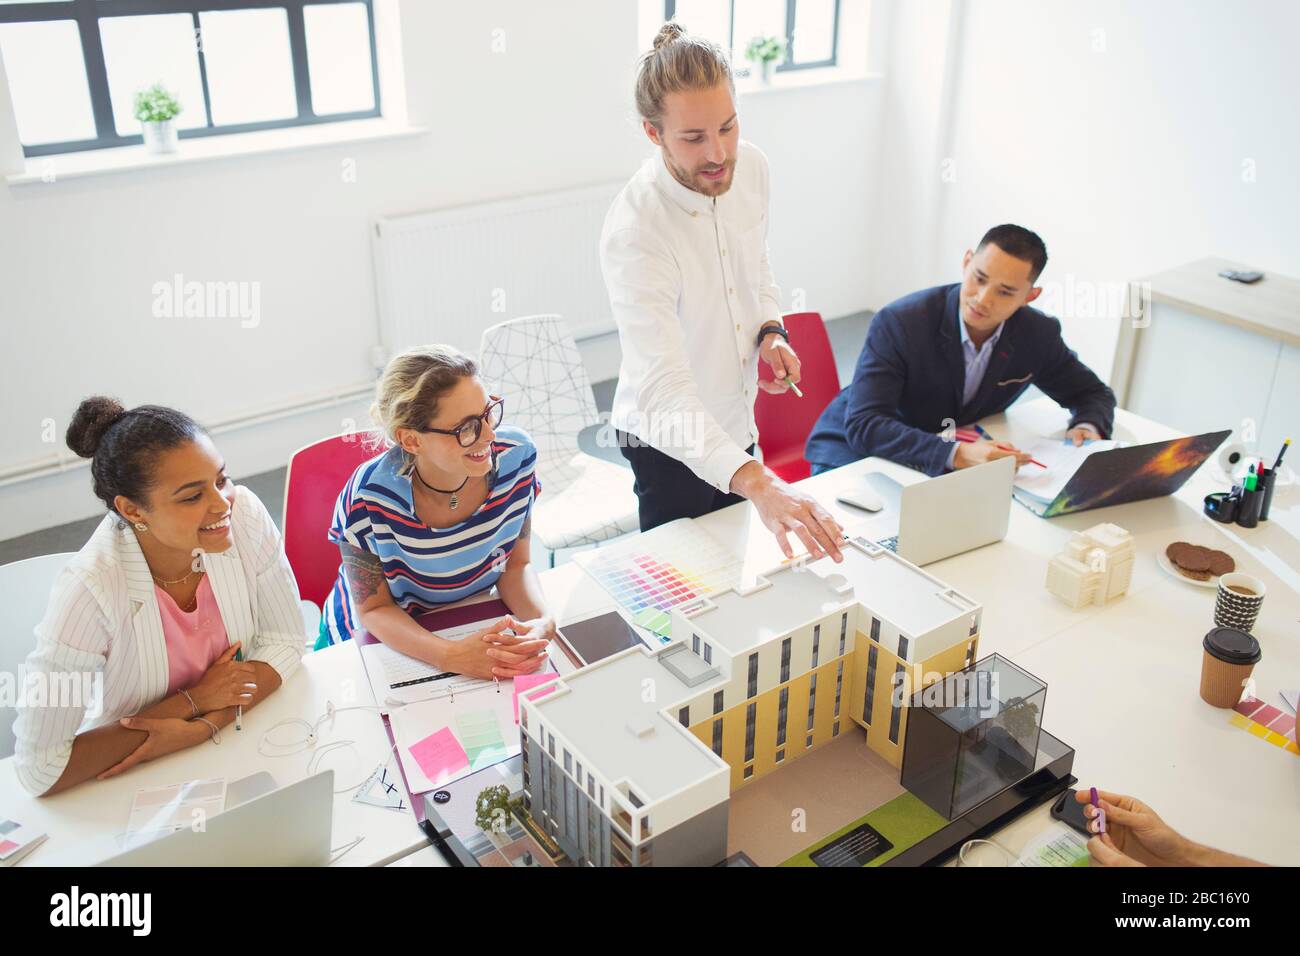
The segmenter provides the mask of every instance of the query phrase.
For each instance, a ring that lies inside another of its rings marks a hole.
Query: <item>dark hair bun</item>
[[[93,458],[106,431],[126,414],[126,410],[120,402],[115,399],[102,396],[95,396],[82,401],[75,412],[66,432],[65,442],[74,453],[83,458]]]
[[[685,28],[675,21],[667,21],[661,28],[654,41],[653,48],[657,50],[664,46],[681,37],[685,36],[687,32]]]

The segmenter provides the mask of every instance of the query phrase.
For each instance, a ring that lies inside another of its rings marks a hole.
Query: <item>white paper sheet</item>
[[[1095,453],[1115,448],[1118,444],[1112,440],[1095,440],[1076,447],[1072,442],[1043,439],[1021,448],[1046,467],[1029,464],[1018,469],[1014,487],[1046,502],[1054,500],[1086,458]]]
[[[444,692],[453,685],[457,690],[492,683],[470,677],[458,676],[436,681],[429,681],[395,689],[390,687],[389,676],[395,672],[403,673],[408,680],[418,676],[431,676],[443,673],[438,668],[408,657],[380,642],[361,647],[361,655],[376,703],[383,713],[388,713],[392,707],[417,702]],[[486,626],[487,622],[497,618],[488,618],[448,628],[439,628],[435,633],[446,640],[460,640]]]
[[[1067,825],[1058,823],[1036,835],[1025,848],[1017,862],[1017,866],[1036,868],[1041,867],[1064,867],[1087,866],[1090,858],[1085,837]]]
[[[482,686],[443,697],[392,709],[389,718],[398,755],[412,794],[424,793],[435,788],[411,753],[410,748],[443,728],[450,728],[460,741],[456,715],[491,709],[496,714],[505,747],[504,760],[520,752],[519,735],[514,725],[512,682],[508,681],[488,682]],[[437,785],[444,785],[477,769],[467,765],[462,772]]]

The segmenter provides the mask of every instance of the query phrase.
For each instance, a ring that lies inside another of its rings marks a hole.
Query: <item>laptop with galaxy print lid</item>
[[[1034,487],[1033,465],[1021,469],[1022,476],[1029,470],[1028,481],[1022,482],[1018,477],[1013,496],[1033,512],[1045,518],[1165,496],[1177,492],[1230,434],[1230,429],[1152,443],[1109,448],[1087,454],[1059,489],[1049,486],[1048,494]]]

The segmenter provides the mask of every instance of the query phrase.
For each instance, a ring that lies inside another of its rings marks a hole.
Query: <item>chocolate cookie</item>
[[[1217,550],[1211,550],[1209,553],[1211,562],[1208,570],[1210,574],[1216,577],[1223,574],[1229,573],[1235,570],[1235,562],[1233,558],[1225,552]]]
[[[1200,581],[1209,581],[1213,576],[1208,570],[1202,571],[1195,571],[1179,566],[1176,568],[1181,575],[1190,579]]]
[[[1197,545],[1184,544],[1171,559],[1179,568],[1189,571],[1198,572],[1208,572],[1212,563],[1211,550]]]

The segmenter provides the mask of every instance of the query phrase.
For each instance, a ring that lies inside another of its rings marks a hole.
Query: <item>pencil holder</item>
[[[1268,520],[1276,479],[1276,471],[1268,471],[1263,481],[1261,488],[1262,497],[1259,515],[1259,520],[1264,522]]]
[[[1237,525],[1246,528],[1252,528],[1257,526],[1263,497],[1263,494],[1258,488],[1254,491],[1244,490],[1237,510],[1236,521]]]

